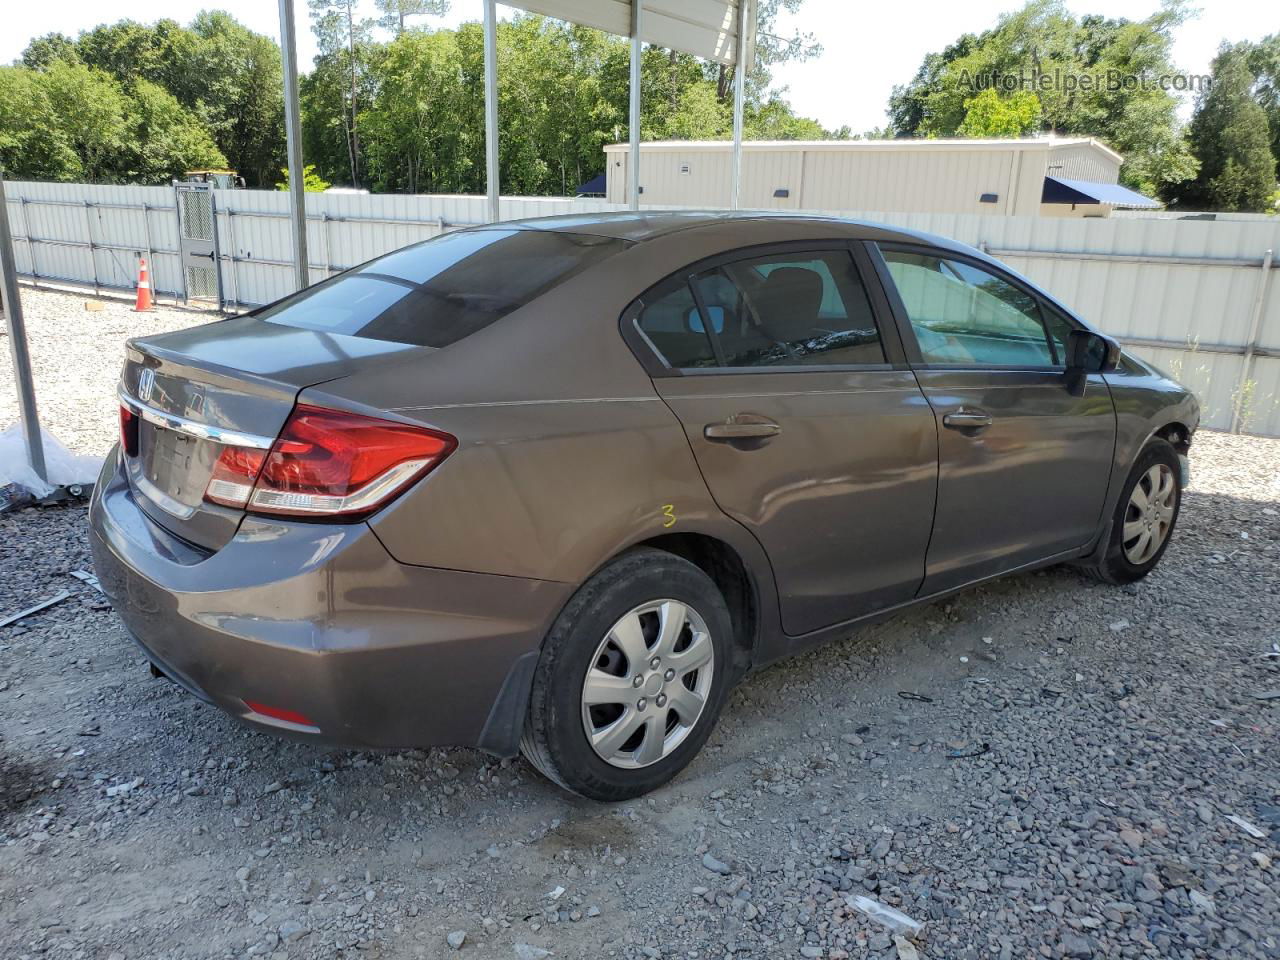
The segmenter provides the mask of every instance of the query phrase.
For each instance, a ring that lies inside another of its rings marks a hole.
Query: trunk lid
[[[120,385],[121,401],[138,415],[136,452],[122,457],[138,505],[156,523],[185,540],[209,550],[217,550],[234,536],[245,511],[208,502],[203,497],[218,457],[226,444],[264,448],[274,441],[303,388],[336,379],[424,348],[404,344],[265,323],[253,317],[241,317],[172,333],[129,341]]]

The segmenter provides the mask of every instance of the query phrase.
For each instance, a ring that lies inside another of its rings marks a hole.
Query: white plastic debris
[[[30,607],[0,619],[0,627],[5,627],[59,603],[71,596],[70,591],[62,590],[52,597],[42,601]]]
[[[915,920],[894,908],[866,896],[865,895],[847,896],[846,902],[849,906],[862,912],[872,919],[889,928],[891,932],[911,938],[917,937],[923,929],[924,924]]]
[[[1227,815],[1226,819],[1242,829],[1246,833],[1255,839],[1265,839],[1267,834],[1249,821],[1237,815]]]
[[[13,483],[37,499],[47,497],[59,486],[90,485],[95,482],[102,465],[102,457],[73,454],[45,429],[41,430],[48,483],[42,481],[29,466],[23,432],[20,424],[15,424],[0,433],[0,487]]]
[[[100,593],[105,593],[98,578],[94,575],[84,570],[74,570],[70,572],[70,576],[77,578]]]

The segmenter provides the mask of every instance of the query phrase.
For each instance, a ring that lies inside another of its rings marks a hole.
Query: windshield
[[[626,240],[541,230],[485,229],[454,232],[390,253],[261,309],[254,316],[269,322],[325,332],[438,348],[455,343],[537,298],[556,285],[627,247]]]

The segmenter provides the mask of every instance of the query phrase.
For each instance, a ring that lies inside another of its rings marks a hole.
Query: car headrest
[[[778,267],[770,272],[752,298],[760,324],[767,336],[776,341],[789,343],[810,337],[819,315],[824,292],[822,276],[814,270],[802,267]]]

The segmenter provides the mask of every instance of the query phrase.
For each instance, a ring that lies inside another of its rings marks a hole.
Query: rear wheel
[[[1181,469],[1177,453],[1167,441],[1157,438],[1149,442],[1134,464],[1121,495],[1114,518],[1107,549],[1101,560],[1085,569],[1101,581],[1117,584],[1130,583],[1145,577],[1159,562],[1171,539],[1180,510],[1181,494]]]
[[[569,790],[595,800],[618,801],[640,796],[668,781],[692,760],[711,732],[730,685],[731,620],[724,599],[710,578],[693,564],[660,550],[642,549],[625,554],[594,575],[571,600],[548,634],[535,676],[522,747],[525,757],[550,779]]]

